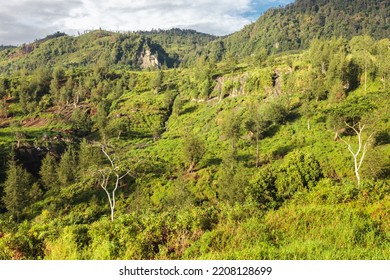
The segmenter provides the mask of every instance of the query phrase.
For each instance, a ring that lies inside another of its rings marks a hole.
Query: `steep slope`
[[[390,37],[389,23],[390,11],[389,1],[375,0],[321,0],[317,1],[311,0],[297,0],[296,2],[285,7],[273,9],[269,10],[254,23],[245,27],[244,29],[228,37],[223,42],[228,53],[241,56],[245,56],[253,54],[258,50],[263,48],[272,53],[289,50],[307,48],[311,40],[315,38],[328,38],[341,36],[348,39],[357,35],[367,34],[377,39]]]

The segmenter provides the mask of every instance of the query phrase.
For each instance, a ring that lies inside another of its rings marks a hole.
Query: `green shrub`
[[[280,197],[286,199],[291,197],[295,192],[310,189],[315,186],[315,185],[323,175],[318,161],[311,155],[305,154],[299,151],[295,151],[287,155],[284,161],[280,168],[275,182],[278,193]]]
[[[266,209],[273,208],[277,206],[277,190],[275,184],[276,179],[275,172],[270,166],[262,167],[258,172],[255,173],[254,177],[250,180],[250,184],[245,190],[246,195],[248,199],[252,201],[262,209]]]

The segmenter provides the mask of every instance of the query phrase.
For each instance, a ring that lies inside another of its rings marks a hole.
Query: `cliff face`
[[[152,54],[151,50],[149,49],[144,49],[140,56],[139,60],[139,64],[140,68],[144,69],[151,68],[160,68],[161,66],[161,65],[158,59],[158,55],[156,54]]]

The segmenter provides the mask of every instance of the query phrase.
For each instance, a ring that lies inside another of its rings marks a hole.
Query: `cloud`
[[[67,1],[61,0],[13,0],[2,4],[0,8],[0,44],[18,44],[40,38],[56,31],[64,31],[71,34],[76,34],[80,31],[95,29],[99,28],[116,31],[129,31],[159,29],[167,29],[175,27],[193,29],[203,32],[218,35],[225,35],[236,31],[252,21],[263,10],[269,7],[287,3],[293,0],[165,0],[71,0]]]
[[[35,39],[43,37],[56,31],[60,30],[63,26],[55,24],[59,19],[69,17],[69,11],[83,3],[81,1],[73,0],[68,1],[56,0],[14,0],[1,3],[0,12],[0,44],[19,44],[32,41]]]

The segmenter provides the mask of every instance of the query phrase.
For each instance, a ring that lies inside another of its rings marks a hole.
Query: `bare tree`
[[[365,130],[365,125],[363,125],[359,122],[356,126],[352,126],[347,123],[346,124],[347,126],[353,130],[356,134],[358,138],[358,146],[356,151],[354,151],[350,142],[348,142],[340,137],[339,138],[341,141],[345,143],[348,147],[349,152],[352,154],[354,161],[354,169],[355,175],[357,179],[358,186],[360,186],[361,177],[360,176],[359,171],[362,165],[365,156],[367,151],[368,146],[371,140],[373,134],[370,134],[366,140],[364,142],[362,135],[364,128]]]
[[[102,169],[98,170],[100,177],[98,180],[99,185],[106,193],[109,201],[111,213],[111,221],[114,221],[114,214],[116,202],[115,194],[119,186],[119,182],[128,175],[130,175],[130,170],[125,168],[121,163],[116,162],[115,154],[111,156],[106,149],[106,146],[102,145],[101,149],[103,153],[110,163],[110,166],[106,167]],[[110,190],[109,183],[110,185],[110,180],[113,175],[114,179],[114,185]]]

